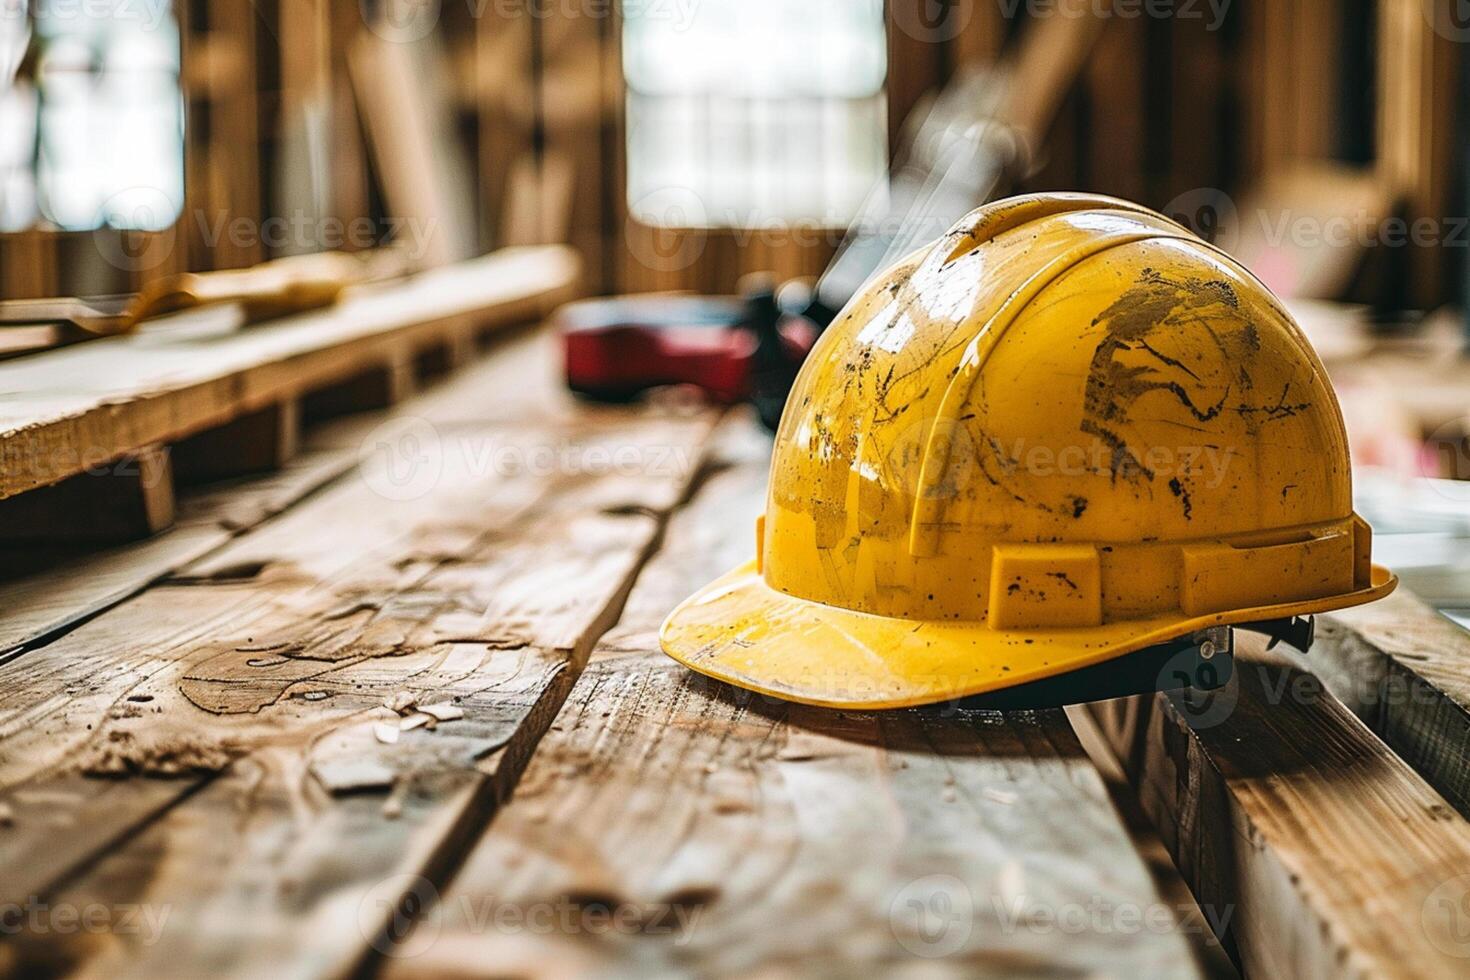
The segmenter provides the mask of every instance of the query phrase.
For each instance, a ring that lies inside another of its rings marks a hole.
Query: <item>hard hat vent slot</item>
[[[1291,529],[1287,531],[1273,534],[1254,535],[1247,538],[1239,538],[1229,542],[1230,547],[1237,550],[1253,550],[1286,545],[1303,544],[1316,540],[1317,536],[1311,530]]]
[[[1340,525],[1316,532],[1298,529],[1267,536],[1212,544],[1189,545],[1182,549],[1183,563],[1180,590],[1181,608],[1191,616],[1340,595],[1353,591],[1355,578],[1354,537],[1349,528]]]
[[[1033,222],[1060,215],[1091,210],[1104,210],[1156,217],[1153,213],[1137,205],[1109,197],[1083,194],[1055,194],[1042,196],[1017,198],[1010,201],[985,206],[964,217],[952,227],[940,244],[951,243],[942,263],[947,266],[970,254],[999,236]]]

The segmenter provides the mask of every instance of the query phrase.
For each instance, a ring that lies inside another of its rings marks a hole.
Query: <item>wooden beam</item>
[[[384,364],[375,366],[309,393],[303,400],[302,412],[306,419],[313,422],[349,414],[389,408],[412,396],[417,384],[415,363],[399,356]]]
[[[1095,714],[1132,779],[1137,793],[1202,907],[1231,911],[1223,939],[1245,974],[1302,978],[1457,976],[1470,949],[1453,919],[1470,889],[1470,825],[1314,678],[1265,654],[1260,637],[1243,635],[1235,681],[1224,692],[1199,699],[1160,695],[1098,705]]]
[[[0,542],[119,542],[149,537],[172,525],[175,514],[174,479],[168,450],[160,447],[147,447],[126,457],[19,496],[0,501]]]
[[[173,447],[172,457],[175,473],[183,482],[202,482],[272,471],[284,467],[299,449],[301,420],[300,403],[294,399],[277,403],[181,441]]]
[[[1311,669],[1383,740],[1465,816],[1470,817],[1470,661],[1470,634],[1403,589],[1385,601],[1327,616],[1319,623],[1323,637],[1308,659]]]
[[[151,444],[168,444],[246,414],[386,366],[408,365],[416,352],[466,332],[532,320],[569,295],[579,260],[563,247],[505,251],[398,283],[355,287],[334,307],[237,331],[204,328],[204,321],[190,320],[127,337],[106,339],[0,364],[0,389],[8,393],[0,412],[0,498],[56,482]]]

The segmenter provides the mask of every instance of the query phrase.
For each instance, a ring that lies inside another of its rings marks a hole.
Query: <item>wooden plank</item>
[[[163,326],[129,337],[107,339],[0,364],[0,390],[7,394],[0,412],[0,498],[47,485],[152,444],[164,444],[225,423],[238,416],[384,366],[410,363],[415,351],[455,336],[534,318],[565,297],[577,275],[578,260],[567,248],[548,247],[505,251],[398,283],[353,288],[336,307],[239,331],[212,321],[198,327]]]
[[[1465,816],[1470,817],[1470,634],[1403,589],[1385,601],[1324,617],[1319,622],[1319,640],[1307,661],[1327,686],[1383,740]]]
[[[210,127],[203,134],[208,141],[200,148],[207,160],[208,190],[190,203],[213,214],[244,218],[259,227],[265,216],[261,190],[262,155],[259,58],[257,52],[261,12],[259,5],[249,0],[222,0],[208,7],[210,44],[234,48],[229,56],[213,59],[208,66],[212,73],[208,81]],[[260,235],[242,237],[225,235],[207,244],[208,256],[204,266],[214,269],[248,267],[267,259]]]
[[[146,538],[172,525],[175,515],[174,478],[168,449],[154,446],[146,447],[117,462],[70,477],[60,483],[0,501],[0,542],[118,542]]]
[[[315,428],[306,435],[302,453],[274,474],[210,488],[186,488],[180,500],[176,526],[152,539],[108,550],[27,546],[0,550],[0,564],[7,572],[0,585],[0,655],[47,638],[136,594],[147,586],[225,544],[232,537],[280,514],[293,504],[353,469],[376,431],[392,433],[405,417],[438,426],[495,419],[528,421],[571,418],[579,410],[561,384],[556,338],[548,331],[532,331],[498,342],[494,354],[451,380],[400,406],[394,413],[359,415]]]
[[[378,175],[393,219],[417,224],[419,237],[412,250],[421,267],[446,266],[473,254],[474,230],[464,219],[471,212],[470,180],[453,131],[454,121],[446,95],[437,39],[432,34],[419,39],[411,30],[399,37],[385,18],[354,36],[348,48],[350,76]]]
[[[403,483],[399,456],[371,452],[359,472],[181,574],[53,642],[0,667],[0,800],[45,801],[44,820],[20,806],[0,842],[3,900],[50,894],[58,904],[132,904],[172,910],[163,933],[77,937],[35,931],[14,938],[18,972],[58,962],[106,973],[306,975],[345,971],[385,929],[416,875],[439,881],[500,796],[507,793],[596,636],[608,627],[667,513],[682,498],[711,418],[625,415],[613,422],[436,426],[412,419],[427,481]],[[465,717],[400,733],[400,716],[383,703],[406,694],[421,704],[453,703]]]
[[[454,974],[486,964],[507,975],[882,975],[931,963],[935,973],[1011,977],[1020,975],[1191,976],[1198,972],[1098,779],[1060,711],[1011,714],[934,710],[879,713],[829,712],[745,694],[688,672],[658,652],[656,630],[670,607],[710,577],[748,557],[766,482],[763,454],[716,474],[672,520],[665,546],[641,574],[619,625],[601,643],[516,790],[433,910],[390,954],[385,971],[396,980]]]
[[[1136,201],[1150,200],[1149,187],[1146,60],[1147,23],[1139,20],[1112,20],[1100,32],[1092,61],[1085,68],[1084,83],[1089,114],[1087,138],[1087,189]]]
[[[1242,636],[1236,679],[1225,692],[1199,701],[1164,695],[1109,703],[1093,709],[1134,783],[1135,789],[1202,907],[1232,910],[1223,939],[1246,975],[1304,977],[1415,977],[1460,975],[1470,945],[1456,916],[1470,888],[1470,825],[1315,679],[1265,653],[1260,637]]]

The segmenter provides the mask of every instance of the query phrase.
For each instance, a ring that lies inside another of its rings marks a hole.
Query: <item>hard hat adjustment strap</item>
[[[1293,616],[1279,619],[1239,624],[1238,628],[1271,637],[1267,649],[1274,649],[1279,643],[1284,642],[1304,653],[1308,652],[1314,641],[1315,635],[1315,616]]]
[[[1071,672],[959,700],[957,705],[966,709],[991,710],[1036,710],[1151,693],[1185,690],[1203,692],[1218,690],[1230,683],[1234,669],[1232,628],[1222,625]]]

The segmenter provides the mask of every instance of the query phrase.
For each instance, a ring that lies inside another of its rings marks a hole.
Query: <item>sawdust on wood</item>
[[[176,777],[214,773],[226,768],[238,754],[223,743],[191,737],[142,741],[126,731],[111,731],[82,761],[78,768],[86,775],[101,777],[124,777],[133,776]]]

